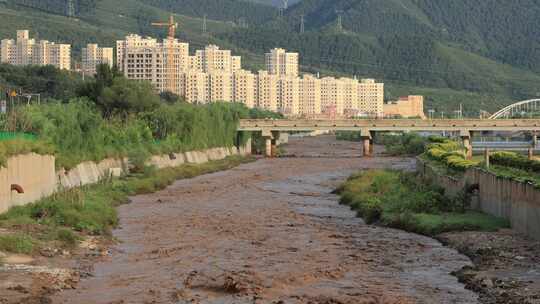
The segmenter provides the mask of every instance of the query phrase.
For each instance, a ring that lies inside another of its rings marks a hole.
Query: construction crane
[[[163,90],[178,94],[179,93],[176,86],[177,84],[177,74],[175,60],[175,46],[174,46],[176,30],[178,27],[178,23],[176,23],[172,14],[171,14],[169,18],[168,22],[153,22],[151,26],[164,27],[168,28],[168,36],[166,40],[164,40],[164,48],[167,54],[166,57],[166,62],[162,62],[162,66],[166,71],[167,76]]]

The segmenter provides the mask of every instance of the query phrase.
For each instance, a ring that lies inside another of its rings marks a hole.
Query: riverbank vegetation
[[[0,215],[0,227],[10,232],[0,235],[0,251],[30,254],[47,247],[56,248],[70,248],[76,245],[77,241],[88,235],[109,237],[112,230],[118,223],[116,207],[129,202],[128,196],[154,192],[163,189],[178,179],[190,178],[200,175],[230,169],[253,159],[249,157],[233,156],[222,160],[199,164],[186,164],[178,167],[156,170],[149,167],[145,168],[144,172],[130,175],[117,179],[103,181],[97,184],[61,191],[49,197],[28,205],[11,208],[8,212]]]
[[[34,151],[44,153],[54,152],[58,167],[70,168],[84,161],[97,161],[111,157],[119,158],[129,156],[143,160],[153,154],[162,154],[219,147],[229,147],[246,142],[250,134],[243,132],[239,136],[236,130],[239,120],[243,118],[281,118],[277,113],[255,109],[249,109],[242,104],[234,103],[214,103],[203,105],[195,105],[183,102],[170,94],[157,95],[148,83],[129,80],[107,66],[100,66],[95,79],[80,85],[74,97],[60,100],[52,99],[44,100],[41,104],[23,105],[11,109],[8,115],[0,116],[0,130],[33,135],[30,139],[20,139],[15,146],[19,152]],[[12,153],[14,146],[12,142],[0,141],[0,162]]]
[[[369,224],[376,223],[413,232],[431,236],[450,231],[482,230],[491,231],[510,226],[507,221],[484,214],[468,210],[469,204],[468,195],[464,193],[453,198],[446,196],[443,189],[431,184],[412,173],[384,170],[369,170],[353,176],[338,189],[341,203],[348,205],[353,209]]]

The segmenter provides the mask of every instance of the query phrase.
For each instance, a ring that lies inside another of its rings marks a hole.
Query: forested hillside
[[[280,19],[276,6],[280,1],[260,0],[77,0],[77,19],[65,18],[61,5],[66,0],[14,0],[0,3],[0,38],[14,37],[16,29],[29,28],[32,36],[72,44],[76,61],[82,47],[90,41],[110,46],[130,32],[159,37],[166,35],[164,29],[152,27],[151,22],[165,19],[173,11],[180,25],[177,37],[191,43],[193,51],[211,42],[242,56],[244,67],[255,70],[263,67],[263,53],[274,47],[281,47],[300,52],[303,71],[337,75],[356,75],[360,77],[373,77],[385,82],[388,99],[404,94],[415,93],[427,95],[429,107],[452,110],[460,103],[464,103],[468,112],[476,113],[481,109],[492,111],[505,104],[522,99],[540,96],[537,86],[540,81],[540,19],[536,18],[540,12],[540,0],[454,0],[450,1],[428,0],[315,0],[289,1],[290,7]],[[305,33],[300,33],[300,15],[305,18]],[[204,34],[202,18],[206,14],[208,22],[208,31]],[[342,14],[342,28],[338,28],[338,14]]]
[[[274,8],[270,6],[261,4],[254,2],[249,2],[242,0],[140,0],[144,3],[177,13],[197,17],[203,17],[205,14],[210,19],[226,21],[241,22],[247,22],[250,24],[260,23],[273,18],[277,15],[278,11]]]
[[[67,0],[11,0],[6,2],[13,7],[22,6],[37,9],[48,12],[56,14],[64,15],[68,15],[70,10]],[[72,7],[74,15],[77,16],[84,14],[93,13],[97,5],[97,2],[103,0],[73,0],[73,7]]]

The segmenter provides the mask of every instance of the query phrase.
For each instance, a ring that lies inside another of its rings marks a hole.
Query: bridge
[[[537,145],[537,134],[540,130],[540,119],[458,119],[425,120],[407,119],[369,120],[365,119],[329,120],[304,120],[286,119],[282,120],[264,119],[246,119],[240,121],[238,131],[261,132],[266,141],[266,155],[271,157],[272,140],[278,132],[306,132],[318,130],[343,131],[356,131],[361,133],[364,156],[371,156],[373,152],[373,132],[393,132],[416,131],[439,132],[443,131],[458,132],[463,141],[468,157],[472,157],[471,137],[473,132],[495,131],[520,132],[530,132],[534,138],[532,147]],[[530,156],[533,148],[529,152]]]

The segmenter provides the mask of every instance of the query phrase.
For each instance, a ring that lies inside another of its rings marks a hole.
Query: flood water
[[[264,159],[226,171],[181,181],[158,193],[134,197],[132,203],[119,208],[120,226],[114,233],[119,242],[108,259],[95,265],[94,276],[82,281],[77,289],[58,293],[52,303],[202,303],[206,304],[281,303],[351,303],[477,303],[477,296],[463,287],[450,273],[471,263],[467,258],[429,238],[396,230],[366,225],[349,208],[338,204],[338,197],[330,193],[352,173],[369,168],[409,169],[414,167],[414,160],[405,158],[360,158],[360,143],[338,142],[331,135],[315,138],[292,139],[286,153],[297,157],[274,159]]]

